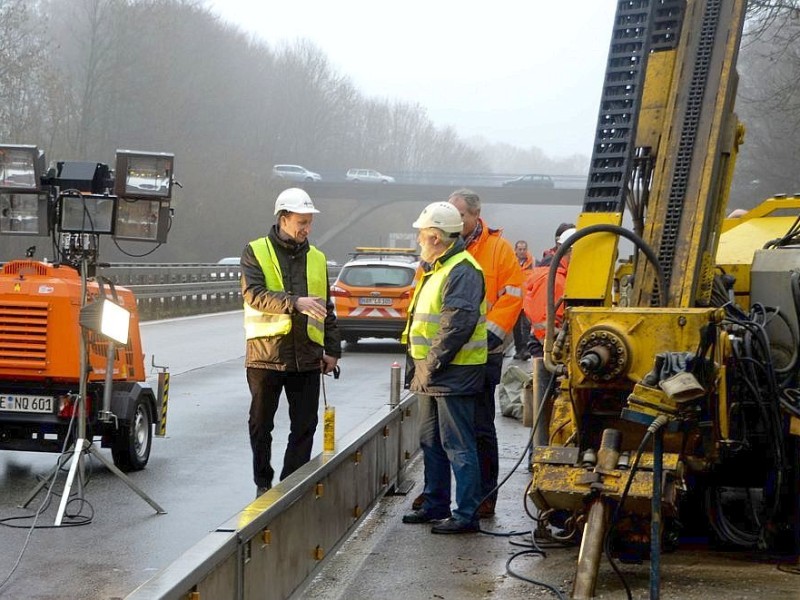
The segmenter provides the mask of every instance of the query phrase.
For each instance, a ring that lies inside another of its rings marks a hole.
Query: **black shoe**
[[[258,498],[272,488],[270,487],[272,486],[257,486],[257,491],[256,498]]]
[[[451,517],[435,525],[431,528],[431,532],[435,534],[451,534],[474,533],[479,531],[479,526],[477,522],[466,522],[457,520]]]
[[[512,360],[521,360],[521,355],[519,353],[515,353],[512,358],[514,359]]]
[[[422,509],[418,509],[406,514],[402,517],[402,522],[408,524],[419,524],[428,523],[445,519],[449,519],[450,515],[449,512],[445,514],[438,516]]]

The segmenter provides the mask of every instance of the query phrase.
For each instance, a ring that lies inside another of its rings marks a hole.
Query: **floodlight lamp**
[[[116,223],[114,235],[114,240],[123,240],[165,243],[169,229],[171,217],[171,211],[168,201],[162,200],[132,199],[127,200],[123,198],[118,200],[117,208]]]
[[[31,236],[46,236],[48,232],[47,203],[47,195],[42,195],[11,193],[0,193],[0,234]]]
[[[117,150],[116,157],[115,184],[115,194],[121,197],[134,198],[154,198],[167,199],[171,198],[172,178],[174,171],[174,155],[167,153],[140,152],[127,150]]]
[[[37,193],[41,191],[41,174],[44,157],[35,145],[0,145],[0,191],[19,193]]]
[[[116,221],[116,211],[117,197],[111,196],[75,193],[71,194],[61,194],[59,198],[61,212],[60,227],[62,232],[71,233],[113,234]]]
[[[106,297],[102,297],[81,308],[79,321],[81,326],[102,336],[123,345],[127,344],[129,332],[130,312]]]

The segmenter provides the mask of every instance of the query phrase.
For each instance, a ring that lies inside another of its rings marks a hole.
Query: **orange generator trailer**
[[[73,267],[32,260],[15,260],[5,264],[0,275],[0,449],[61,452],[67,447],[69,433],[77,417],[81,363],[80,340],[83,330],[79,323],[82,300],[81,274]],[[117,303],[130,312],[129,339],[126,345],[116,344],[91,331],[86,331],[87,367],[86,420],[87,441],[99,437],[103,447],[110,447],[115,465],[126,472],[145,468],[149,457],[155,423],[160,420],[162,400],[146,382],[143,353],[135,300],[131,290],[117,288]],[[110,419],[102,416],[109,344],[113,344]],[[91,280],[87,284],[87,300],[99,295],[98,282]]]
[[[96,274],[101,236],[163,244],[171,221],[171,198],[174,158],[173,154],[117,150],[115,169],[97,161],[58,161],[48,168],[43,152],[36,146],[0,144],[0,235],[38,235],[52,238],[55,256],[54,262],[34,260],[35,245],[29,248],[26,259],[6,262],[0,273],[0,450],[65,452],[82,440],[84,444],[100,439],[103,447],[110,448],[115,466],[124,471],[140,470],[147,465],[154,434],[165,434],[167,370],[160,371],[156,393],[147,382],[135,295],[128,289],[116,288],[110,280]]]

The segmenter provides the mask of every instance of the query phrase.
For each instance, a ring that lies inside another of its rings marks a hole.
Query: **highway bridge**
[[[324,182],[303,184],[322,213],[315,217],[312,242],[325,252],[327,256],[341,262],[355,246],[415,246],[415,234],[411,225],[425,205],[436,200],[446,200],[451,192],[464,185],[432,185],[328,183]],[[553,231],[559,222],[576,220],[583,201],[583,189],[569,188],[521,188],[495,187],[471,187],[480,197],[483,205],[482,214],[491,227],[503,227],[505,235],[512,243],[517,239],[526,239],[533,252],[540,252],[552,245]]]

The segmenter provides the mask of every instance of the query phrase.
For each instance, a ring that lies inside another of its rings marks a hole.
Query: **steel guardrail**
[[[117,285],[128,288],[135,294],[140,320],[149,320],[242,309],[243,303],[240,284],[241,266],[212,263],[111,263],[98,268],[98,273],[110,279]],[[341,267],[337,265],[328,265],[329,282],[334,281]]]
[[[337,442],[335,453],[320,454],[198,542],[175,561],[127,596],[125,600],[176,600],[188,598],[246,600],[283,600],[301,591],[356,528],[379,499],[393,490],[406,487],[405,470],[419,449],[418,403],[415,395],[408,395],[395,407],[387,406],[368,419],[360,428]]]
[[[237,265],[194,263],[112,263],[98,268],[98,273],[112,280],[114,284],[129,288],[136,298],[140,320],[149,320],[242,309],[242,299],[240,285],[241,268]]]

